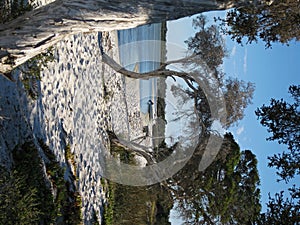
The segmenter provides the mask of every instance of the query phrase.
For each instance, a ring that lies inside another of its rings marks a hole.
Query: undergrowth
[[[29,141],[18,147],[13,151],[13,158],[14,164],[10,171],[0,166],[0,224],[11,225],[25,225],[38,224],[45,225],[50,224],[75,225],[82,224],[81,206],[82,204],[80,195],[73,184],[74,180],[64,180],[65,174],[65,169],[61,167],[55,156],[48,146],[44,144],[42,140],[39,140],[39,144],[47,159],[43,161],[38,150],[33,141]]]
[[[14,19],[27,12],[27,11],[31,11],[33,9],[32,5],[29,4],[28,1],[24,0],[12,0],[14,1],[8,0],[0,0],[0,24],[10,21]]]
[[[48,63],[53,61],[54,59],[53,47],[49,47],[46,52],[40,54],[29,60],[18,68],[22,73],[22,82],[24,86],[24,88],[28,95],[29,96],[34,100],[35,100],[39,97],[39,93],[38,82],[41,81],[41,71],[45,66],[46,68]]]

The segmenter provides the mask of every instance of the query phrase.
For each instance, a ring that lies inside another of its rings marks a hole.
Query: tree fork
[[[117,30],[131,28],[141,25],[151,23],[156,23],[168,20],[172,20],[192,15],[198,13],[215,10],[223,10],[237,6],[236,1],[232,0],[219,1],[207,0],[144,0],[125,0],[127,1],[119,0],[58,0],[38,9],[29,12],[11,21],[0,26],[0,73],[6,73],[25,62],[29,59],[41,53],[53,45],[67,36],[82,32],[93,32]]]

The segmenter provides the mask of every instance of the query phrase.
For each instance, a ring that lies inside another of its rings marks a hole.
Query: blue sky
[[[289,47],[281,44],[275,44],[272,49],[265,49],[263,43],[253,44],[242,47],[230,41],[226,42],[230,51],[230,58],[226,59],[224,69],[227,74],[248,81],[255,83],[256,87],[253,100],[253,104],[248,107],[245,112],[245,118],[241,121],[237,127],[232,128],[235,137],[239,143],[242,149],[250,149],[257,155],[258,161],[258,168],[260,173],[262,194],[262,202],[266,202],[268,198],[268,193],[274,194],[287,187],[283,182],[276,182],[277,177],[274,168],[268,168],[267,165],[268,162],[267,157],[277,152],[281,152],[285,150],[285,146],[280,145],[275,142],[265,141],[269,134],[265,128],[260,125],[254,112],[256,109],[264,104],[269,104],[271,98],[291,100],[288,94],[288,87],[292,84],[300,84],[300,43],[291,43]],[[295,179],[292,183],[296,183]],[[292,186],[289,183],[288,187]]]
[[[224,60],[224,70],[227,75],[255,83],[256,88],[253,100],[253,104],[248,107],[245,112],[245,117],[237,126],[230,129],[241,147],[242,150],[249,149],[255,153],[258,159],[258,165],[261,181],[261,189],[263,212],[265,209],[265,203],[268,199],[268,193],[273,194],[288,187],[291,187],[294,182],[300,185],[300,180],[294,180],[287,186],[282,182],[278,183],[275,169],[266,167],[268,162],[267,157],[277,152],[281,152],[287,148],[274,142],[265,141],[269,135],[264,127],[259,124],[254,112],[256,109],[264,104],[269,104],[271,98],[284,99],[289,100],[288,89],[289,85],[294,84],[300,84],[300,43],[291,43],[289,47],[281,44],[274,44],[272,49],[265,49],[264,44],[260,42],[249,45],[241,46],[232,41],[226,37],[226,45],[230,56]],[[192,18],[185,18],[183,19],[168,23],[168,27],[167,42],[175,44],[184,47],[183,41],[193,34],[194,31],[191,25]],[[208,14],[208,17],[218,16],[225,13],[217,13],[213,12]],[[179,224],[173,217],[173,224]]]

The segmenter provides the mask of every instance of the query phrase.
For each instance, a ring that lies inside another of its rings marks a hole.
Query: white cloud
[[[236,132],[237,135],[241,135],[244,131],[244,126],[240,127],[239,127]]]
[[[244,59],[243,65],[244,73],[245,75],[247,72],[247,48],[245,48]]]
[[[230,56],[233,57],[235,56],[236,52],[236,45],[234,45],[231,51]]]

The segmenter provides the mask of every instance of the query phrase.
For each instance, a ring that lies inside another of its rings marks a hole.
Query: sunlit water
[[[119,51],[121,64],[130,70],[142,73],[151,71],[156,69],[159,67],[161,60],[161,24],[152,24],[131,29],[118,31]],[[154,109],[156,105],[157,78],[152,78],[148,80],[140,80],[140,100],[141,112],[146,113],[148,112],[149,100],[152,100],[154,104],[153,107]]]

